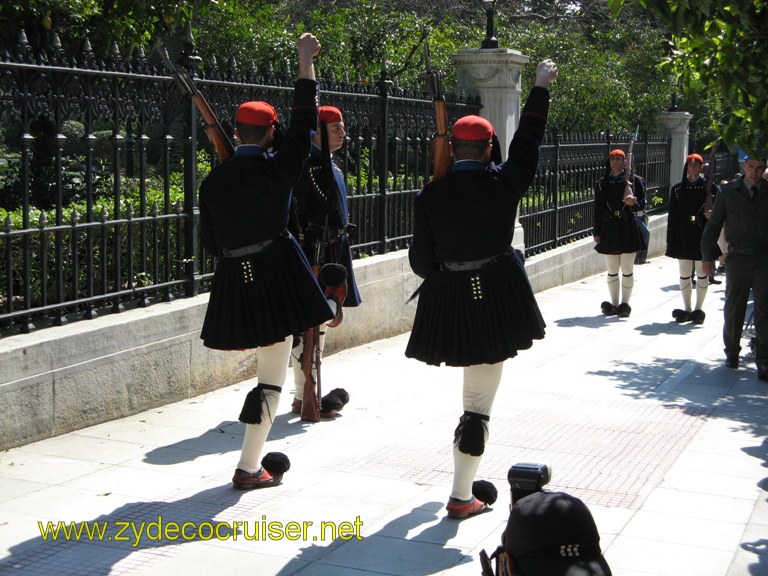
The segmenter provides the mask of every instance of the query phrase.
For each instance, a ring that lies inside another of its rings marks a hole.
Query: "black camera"
[[[543,487],[549,483],[551,479],[551,470],[548,464],[532,463],[517,463],[512,465],[508,472],[508,480],[511,490],[511,505],[521,498],[536,492],[541,491]]]

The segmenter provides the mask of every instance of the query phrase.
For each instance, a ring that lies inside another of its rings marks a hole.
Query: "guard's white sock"
[[[262,412],[262,420],[261,424],[247,424],[240,457],[237,467],[247,472],[252,473],[256,472],[261,468],[260,459],[263,448],[277,412],[281,393],[275,390],[267,389],[263,389]]]

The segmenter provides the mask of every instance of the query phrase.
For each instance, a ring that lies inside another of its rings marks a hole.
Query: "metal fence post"
[[[380,102],[380,137],[378,147],[379,156],[378,187],[378,218],[380,253],[386,253],[388,248],[389,214],[388,181],[389,165],[388,161],[389,149],[389,135],[388,131],[389,121],[389,90],[393,83],[389,78],[385,63],[383,63],[378,83]]]
[[[558,210],[560,186],[560,144],[559,131],[555,128],[553,135],[555,149],[554,152],[554,188],[552,192],[553,222],[553,238],[555,246],[559,245],[560,239],[560,211]]]
[[[199,270],[199,259],[200,255],[198,235],[199,208],[197,204],[197,185],[196,181],[197,167],[197,156],[198,126],[197,111],[195,105],[188,98],[188,112],[183,147],[184,169],[184,211],[186,218],[184,229],[184,259],[185,295],[189,297],[197,295],[198,289],[196,280]],[[184,67],[190,70],[191,75],[194,75],[194,69],[201,61],[194,47],[194,39],[192,35],[190,22],[187,27],[182,56]]]

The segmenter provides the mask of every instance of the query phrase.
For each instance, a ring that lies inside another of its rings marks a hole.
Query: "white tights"
[[[695,269],[696,279],[696,301],[695,310],[701,310],[707,293],[709,282],[708,276],[704,273],[702,262],[698,261],[679,259],[679,283],[685,311],[692,312],[691,302],[692,298],[692,277]]]
[[[261,424],[246,424],[246,428],[239,462],[237,467],[249,473],[257,472],[261,468],[260,461],[261,453],[276,415],[281,393],[277,390],[265,389],[263,393],[262,420]],[[287,374],[288,362],[291,350],[292,337],[288,336],[285,340],[269,346],[258,348],[256,352],[257,359],[258,382],[282,388]]]
[[[498,389],[502,374],[503,362],[493,364],[485,364],[466,367],[463,370],[463,410],[489,416]],[[473,456],[461,452],[455,444],[453,448],[454,462],[454,474],[451,498],[462,500],[469,500],[472,496],[472,484],[481,460],[482,456]],[[487,431],[484,439],[488,438]]]
[[[621,303],[626,303],[628,304],[633,290],[634,282],[633,272],[635,253],[626,253],[624,254],[606,254],[605,258],[607,270],[607,280],[611,304],[617,306]],[[620,286],[618,275],[620,270],[623,278]],[[619,301],[619,292],[621,289],[621,301]]]

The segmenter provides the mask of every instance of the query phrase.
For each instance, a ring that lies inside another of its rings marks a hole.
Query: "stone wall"
[[[0,341],[0,449],[10,448],[126,416],[255,377],[256,364],[253,352],[225,352],[210,350],[202,346],[199,334],[208,300],[208,293],[193,298],[183,299],[46,329],[30,334],[11,336]],[[409,331],[417,305],[407,301],[420,281],[411,271],[405,251],[355,261],[356,276],[363,300],[359,308],[345,310],[345,319],[340,327],[330,330],[326,344],[326,356],[338,351]],[[527,259],[526,266],[533,288],[537,292],[599,273],[605,269],[602,256],[594,251],[590,238]],[[666,215],[652,218],[650,256],[663,255],[666,224]]]

